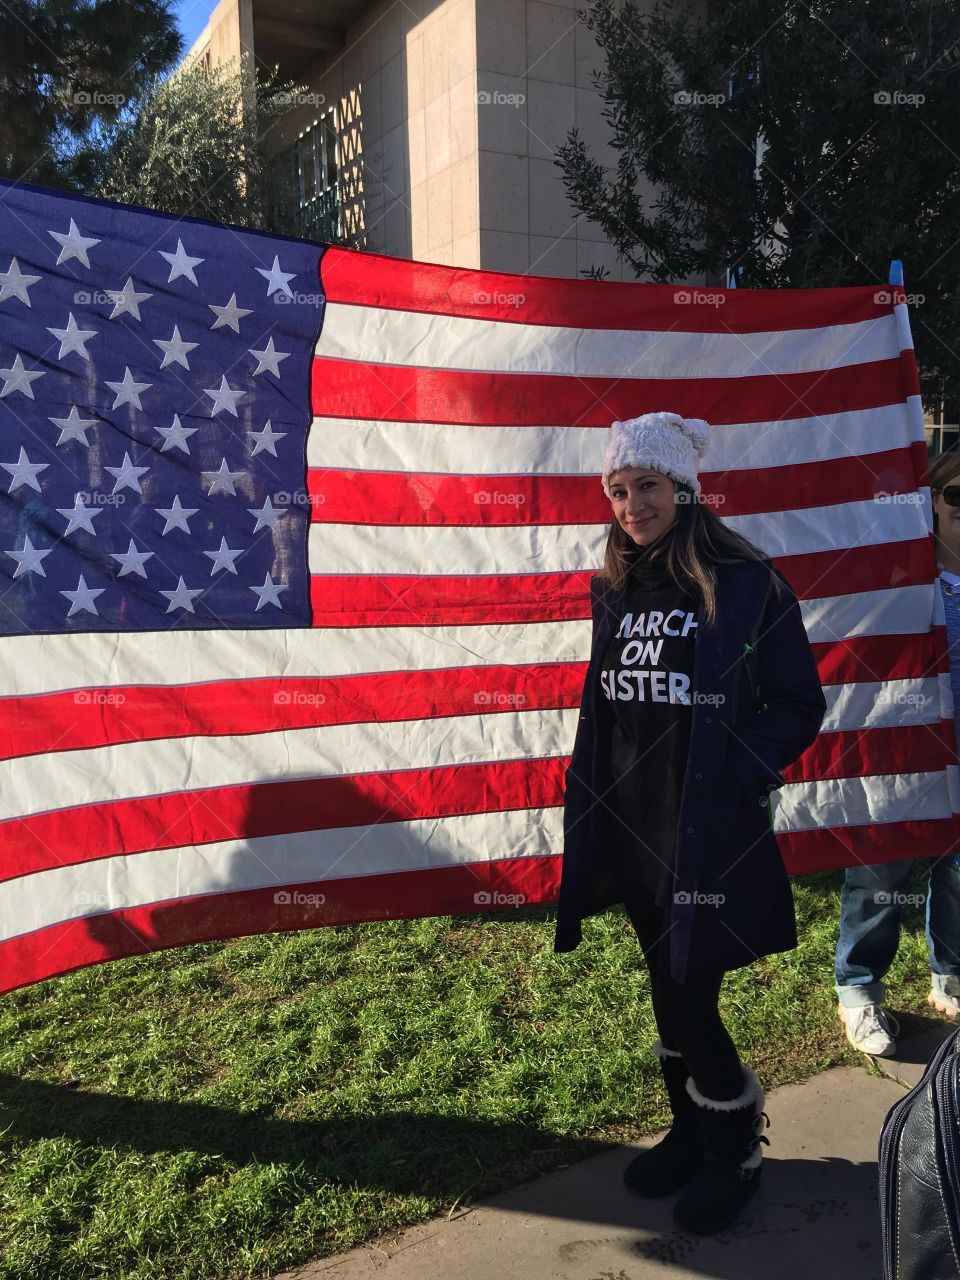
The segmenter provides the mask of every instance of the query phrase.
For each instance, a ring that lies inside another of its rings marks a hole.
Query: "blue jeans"
[[[840,928],[835,961],[836,990],[840,1003],[848,1008],[884,1002],[885,990],[882,980],[895,957],[899,941],[901,909],[905,902],[922,901],[926,896],[926,935],[929,948],[933,990],[960,997],[960,855],[949,855],[938,858],[887,862],[868,866],[857,865],[846,869],[841,896]],[[909,888],[913,870],[919,862],[930,869],[926,894],[914,899]]]

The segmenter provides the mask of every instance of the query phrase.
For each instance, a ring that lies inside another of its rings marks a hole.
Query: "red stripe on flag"
[[[527,903],[555,902],[559,887],[561,857],[552,855],[494,860],[460,866],[325,881],[175,899],[165,903],[125,909],[53,925],[0,943],[0,993],[99,962],[169,949],[191,943],[349,923],[497,911],[497,902],[476,902],[477,893],[519,895]],[[276,903],[274,896],[281,892],[325,895],[326,903],[315,906]]]
[[[559,621],[590,617],[589,583],[596,570],[547,573],[466,575],[314,574],[311,578],[311,605],[314,627],[444,626]],[[932,582],[936,572],[930,536],[911,541],[864,546],[772,558],[800,599],[814,599]]]
[[[395,310],[429,312],[492,321],[589,329],[743,333],[831,327],[890,316],[894,299],[888,290],[880,303],[874,285],[860,288],[759,290],[680,287],[629,282],[600,282],[469,270],[332,247],[325,250],[320,270],[327,301]]]
[[[555,806],[561,802],[567,755],[272,782],[183,791],[49,811],[0,823],[0,881],[60,866],[79,864],[105,857],[221,841],[460,815]]]
[[[777,833],[777,839],[788,873],[793,875],[857,865],[867,865],[894,860],[939,857],[956,850],[953,816],[945,818],[827,828],[791,833]]]
[[[610,520],[610,504],[596,475],[529,475],[407,473],[311,468],[306,475],[312,522],[362,525],[487,526],[601,524]],[[704,501],[715,513],[724,517],[808,508],[916,493],[914,462],[908,447],[873,454],[774,467],[699,474]],[[356,499],[362,490],[362,506]]]
[[[782,772],[787,783],[830,778],[845,778],[896,773],[918,773],[942,770],[945,752],[957,751],[953,720],[944,720],[929,724],[821,732],[814,744]]]
[[[551,855],[504,859],[458,866],[216,894],[127,909],[58,924],[0,943],[0,993],[95,963],[158,951],[193,943],[347,923],[496,911],[495,894],[522,895],[524,905],[555,904],[559,889],[561,857]],[[824,829],[778,837],[791,875],[910,856],[939,856],[953,839],[953,820],[947,819],[874,825],[863,828]],[[281,892],[324,895],[326,902],[317,905],[277,904],[276,895]],[[477,894],[488,894],[490,902],[477,902]]]
[[[210,735],[221,736],[255,734],[327,725],[428,719],[437,717],[573,706],[579,702],[586,662],[509,665],[497,664],[321,677],[256,678],[165,686],[123,686],[17,697],[0,701],[0,760],[46,752],[100,747],[120,743]]]
[[[132,742],[199,736],[233,736],[348,723],[383,722],[505,711],[577,707],[587,664],[583,661],[536,664],[498,664],[324,677],[257,678],[164,686],[116,686],[0,699],[0,760],[48,752],[80,750]],[[945,645],[929,634],[854,637],[812,646],[823,684],[914,678],[950,670]],[[511,695],[523,703],[510,703]]]
[[[490,373],[316,358],[312,370],[312,402],[314,415],[399,421],[522,426],[570,424],[608,429],[612,421],[668,407],[675,413],[703,418],[713,425],[784,420],[867,409],[903,402],[902,361],[897,358],[832,369],[744,377],[679,379],[590,377],[525,373]],[[313,430],[322,435],[323,423],[315,423]]]

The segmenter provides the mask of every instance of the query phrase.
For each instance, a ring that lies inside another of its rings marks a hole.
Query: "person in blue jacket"
[[[563,858],[554,951],[569,952],[581,942],[581,919],[623,902],[648,965],[658,1039],[654,1044],[674,1117],[665,1139],[633,1160],[623,1176],[630,1188],[649,1196],[683,1190],[674,1207],[674,1218],[683,1228],[707,1234],[732,1222],[755,1189],[760,1175],[764,1095],[755,1073],[743,1064],[717,1009],[724,972],[797,945],[792,892],[772,827],[769,793],[784,784],[783,770],[816,740],[827,706],[796,596],[765,553],[724,524],[702,499],[697,469],[710,440],[708,423],[664,411],[612,423],[600,474],[613,511],[602,572],[591,579],[592,643],[574,746],[565,777]]]
[[[900,859],[846,869],[841,892],[840,924],[835,957],[835,976],[839,1015],[851,1045],[870,1056],[894,1055],[900,1022],[884,1005],[886,997],[885,977],[899,948],[903,904],[911,900],[910,882],[919,864],[928,875],[925,887],[925,923],[931,973],[931,988],[926,998],[934,1011],[952,1020],[960,1018],[960,857],[951,841],[940,856],[929,859]],[[929,470],[934,532],[949,657],[949,676],[954,706],[954,729],[960,712],[960,450],[941,455]]]

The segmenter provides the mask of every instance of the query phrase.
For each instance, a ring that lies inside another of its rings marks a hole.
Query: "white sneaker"
[[[838,1005],[838,1013],[845,1027],[847,1037],[852,1046],[863,1053],[873,1056],[891,1056],[896,1050],[895,1036],[900,1035],[900,1027],[896,1018],[879,1004],[869,1003],[862,1006],[848,1008],[843,1005]]]
[[[948,994],[933,988],[928,995],[927,1000],[937,1011],[952,1019],[960,1018],[960,997]]]

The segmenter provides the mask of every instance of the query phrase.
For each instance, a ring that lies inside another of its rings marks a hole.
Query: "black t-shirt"
[[[679,803],[688,752],[692,705],[691,690],[700,593],[683,590],[663,571],[651,568],[641,547],[633,553],[622,624],[607,648],[601,668],[601,690],[612,711],[614,726],[609,753],[614,787],[606,798],[612,812],[605,813],[609,853],[626,890],[652,894],[662,907],[671,901]]]

